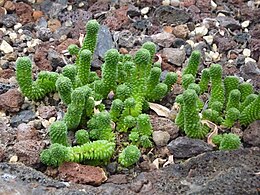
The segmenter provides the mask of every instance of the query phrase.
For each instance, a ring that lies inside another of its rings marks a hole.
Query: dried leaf
[[[165,167],[170,164],[174,164],[173,154],[172,156],[171,154],[168,158],[168,159],[163,165],[163,167]]]
[[[212,122],[208,120],[201,120],[201,122],[204,126],[205,124],[213,131],[208,135],[207,139],[207,143],[213,146],[213,147],[217,147],[216,146],[212,141],[212,138],[213,136],[218,134],[218,126]]]
[[[80,34],[79,40],[80,46],[81,47],[82,47],[84,38],[84,34]]]
[[[151,163],[154,164],[157,169],[159,169],[160,165],[166,162],[166,159],[157,158]]]
[[[156,112],[157,115],[160,116],[166,117],[168,118],[170,117],[170,113],[171,111],[166,107],[159,104],[154,103],[150,103],[149,101],[149,105],[150,109],[151,109]]]

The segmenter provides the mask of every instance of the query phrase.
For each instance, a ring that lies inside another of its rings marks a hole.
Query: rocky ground
[[[200,66],[200,71],[212,63],[220,63],[223,67],[224,75],[236,75],[253,83],[255,90],[260,91],[260,1],[226,0],[196,0],[152,0],[134,1],[128,0],[98,1],[44,0],[30,0],[18,1],[0,0],[0,162],[0,194],[44,194],[48,193],[63,194],[122,194],[122,190],[127,194],[143,193],[166,194],[257,194],[260,188],[259,179],[259,171],[260,121],[253,122],[246,130],[235,126],[231,131],[240,135],[243,142],[241,149],[231,152],[223,152],[217,151],[204,141],[189,139],[182,136],[174,123],[169,119],[157,116],[151,111],[154,130],[153,139],[156,145],[155,149],[144,154],[136,167],[130,170],[121,170],[120,174],[116,173],[116,163],[109,164],[106,168],[106,173],[110,176],[106,182],[99,187],[62,182],[50,178],[54,177],[64,179],[61,175],[67,175],[75,170],[71,169],[66,171],[63,166],[58,170],[47,169],[39,161],[39,152],[49,144],[46,128],[54,121],[61,118],[64,113],[64,108],[57,94],[51,94],[40,102],[33,102],[23,97],[19,90],[15,76],[15,61],[20,56],[30,56],[34,62],[33,70],[35,78],[40,70],[44,70],[60,72],[63,66],[72,62],[71,58],[65,54],[67,46],[73,43],[78,44],[84,31],[85,22],[92,18],[97,19],[102,25],[100,31],[92,69],[100,73],[100,67],[103,62],[104,53],[111,48],[117,48],[120,52],[133,54],[142,43],[149,40],[155,42],[158,46],[157,61],[161,57],[163,71],[179,71],[186,63],[191,51],[197,49],[201,51],[203,60]],[[160,103],[169,108],[173,105],[175,96],[181,92],[177,85],[172,92]],[[76,182],[95,184],[104,180],[102,171],[95,169],[89,169],[100,173],[100,178],[84,178]],[[81,177],[79,173],[75,173],[77,179]],[[75,177],[71,176],[70,181],[75,181]],[[88,167],[80,167],[83,169],[89,171]],[[165,163],[169,165],[162,168]]]

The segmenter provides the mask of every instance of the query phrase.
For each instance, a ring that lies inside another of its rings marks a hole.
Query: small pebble
[[[220,12],[217,16],[217,17],[222,16],[227,16],[225,14],[221,13]]]
[[[171,2],[169,1],[171,0],[163,0],[162,3],[163,6],[169,6]]]
[[[243,55],[246,57],[250,57],[251,53],[251,50],[246,48],[243,50]]]
[[[85,5],[84,2],[80,2],[78,5],[79,8],[83,7]]]
[[[207,35],[209,36],[203,36],[203,38],[210,46],[213,42],[214,37],[211,35]]]
[[[146,8],[141,9],[141,13],[142,15],[146,15],[149,11],[150,8],[148,7],[144,7]]]
[[[250,22],[251,21],[247,20],[241,23],[242,28],[247,28],[249,26]]]
[[[196,35],[199,35],[203,36],[207,34],[208,32],[208,28],[207,30],[206,26],[198,26],[200,27],[196,27],[195,30],[194,29]]]
[[[195,41],[189,40],[185,41],[190,45],[191,45],[192,49],[193,48],[195,43],[193,42]]]
[[[5,54],[10,53],[14,51],[12,46],[9,44],[4,40],[3,40],[0,46],[0,51],[3,51]]]
[[[211,6],[212,10],[215,10],[217,8],[217,4],[212,0],[211,1]]]
[[[18,156],[15,155],[11,157],[9,161],[9,163],[16,163],[18,160]]]
[[[72,10],[72,5],[68,5],[67,10],[70,11]]]
[[[171,0],[171,3],[170,1],[171,6],[178,7],[180,5],[180,1],[178,0]]]
[[[252,62],[256,63],[256,60],[252,59],[254,58],[246,57],[245,60],[245,64],[248,62]]]

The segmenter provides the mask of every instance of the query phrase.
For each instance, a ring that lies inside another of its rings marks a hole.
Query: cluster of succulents
[[[205,124],[200,121],[204,120],[208,120],[218,125],[222,125],[226,128],[231,128],[236,122],[240,122],[241,126],[245,126],[256,120],[260,120],[260,112],[259,107],[260,103],[260,94],[255,94],[251,83],[245,82],[240,82],[239,78],[235,76],[226,76],[223,80],[222,75],[222,67],[218,64],[213,64],[208,68],[202,69],[201,78],[196,84],[195,80],[200,62],[200,52],[194,51],[190,57],[188,65],[182,70],[182,87],[184,88],[184,92],[176,97],[176,102],[179,104],[180,108],[175,120],[176,123],[185,134],[189,137],[202,139],[209,133],[209,129]],[[238,148],[240,145],[240,140],[235,134],[229,133],[230,134],[218,135],[212,140],[220,140],[216,142],[220,149],[225,150]],[[209,93],[208,105],[203,103],[199,96],[206,92]]]
[[[18,83],[23,94],[30,99],[39,100],[49,93],[57,91],[62,101],[68,108],[62,120],[53,122],[49,128],[49,134],[51,145],[48,149],[43,150],[41,154],[41,161],[49,166],[58,166],[66,161],[78,162],[96,165],[106,163],[115,155],[117,134],[124,133],[128,135],[127,145],[118,156],[118,162],[123,166],[128,167],[136,163],[141,156],[140,147],[149,148],[153,146],[151,139],[152,131],[149,115],[142,113],[147,107],[149,101],[161,100],[171,89],[172,85],[177,81],[177,74],[169,71],[161,82],[162,70],[157,62],[153,63],[153,58],[157,48],[153,42],[145,42],[134,56],[121,54],[115,49],[111,49],[106,52],[101,77],[91,70],[92,57],[96,47],[99,25],[96,20],[90,20],[86,26],[86,34],[81,48],[76,45],[71,45],[67,48],[71,56],[75,56],[75,63],[66,65],[60,73],[40,71],[36,80],[32,80],[32,63],[28,57],[22,57],[17,60],[17,69],[16,74]],[[253,120],[260,119],[260,95],[254,94],[252,86],[248,83],[239,84],[238,77],[226,77],[223,83],[221,66],[216,64],[202,71],[201,81],[195,83],[201,54],[197,51],[193,51],[188,64],[183,71],[182,78],[183,94],[176,97],[176,101],[180,106],[180,110],[176,118],[175,122],[188,137],[195,138],[204,138],[210,129],[201,123],[201,119],[206,119],[230,128],[238,120],[244,125],[250,124]],[[214,138],[215,143],[222,149],[234,149],[240,145],[240,139],[229,134]],[[111,92],[115,95],[110,110],[105,110],[104,104],[95,105],[97,101],[106,99]],[[209,83],[211,83],[211,93],[209,101],[209,107],[205,109],[205,105],[198,97],[208,90]],[[67,133],[71,130],[75,132],[75,145],[71,146]],[[100,112],[94,112],[97,108]],[[199,117],[201,112],[203,117]]]
[[[40,72],[36,81],[32,81],[32,63],[28,57],[22,57],[17,60],[17,79],[22,92],[28,98],[34,100],[38,100],[42,98],[47,94],[51,92],[57,91],[62,101],[67,107],[67,111],[61,121],[56,121],[51,124],[49,128],[49,134],[51,145],[48,149],[43,150],[41,157],[42,162],[50,166],[57,166],[66,161],[97,164],[108,162],[115,152],[116,132],[129,133],[128,146],[121,151],[118,160],[121,165],[127,167],[134,164],[138,161],[141,154],[139,147],[148,148],[154,146],[151,140],[152,130],[149,115],[143,114],[143,110],[148,101],[154,101],[162,99],[170,90],[172,85],[177,81],[177,74],[172,72],[167,74],[165,80],[161,82],[160,79],[162,71],[158,66],[153,64],[153,58],[156,51],[156,45],[151,42],[146,42],[136,53],[134,57],[130,55],[122,55],[115,49],[108,50],[105,55],[101,78],[97,76],[96,72],[91,71],[91,64],[93,53],[96,47],[99,25],[96,20],[90,20],[86,26],[86,34],[81,49],[76,45],[70,45],[68,48],[69,53],[76,58],[75,64],[69,64],[64,67],[61,74],[50,72]],[[105,99],[112,90],[114,94],[114,98],[110,110],[106,111],[103,104],[99,104],[98,113],[93,112],[96,107],[95,102]],[[76,145],[71,147],[67,133],[71,130],[75,132]],[[114,122],[115,128],[111,127]]]

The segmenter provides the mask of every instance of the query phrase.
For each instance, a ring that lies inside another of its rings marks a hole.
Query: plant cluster
[[[182,85],[184,89],[184,92],[176,97],[176,102],[179,104],[180,108],[175,120],[176,123],[185,134],[189,137],[202,139],[208,134],[209,128],[200,121],[204,120],[208,120],[218,125],[221,125],[227,128],[231,128],[235,123],[239,121],[241,125],[245,126],[256,120],[260,120],[260,94],[254,94],[253,87],[249,82],[240,82],[238,77],[234,76],[227,76],[222,80],[222,67],[218,64],[213,64],[208,68],[202,70],[201,77],[197,84],[195,81],[200,61],[200,52],[194,51],[190,57],[188,65],[182,70]],[[219,148],[225,150],[238,148],[240,145],[240,140],[236,135],[229,133],[231,134],[217,135],[214,139]],[[201,95],[206,92],[210,94],[208,104],[204,104],[199,97]],[[211,90],[208,90],[210,85]]]
[[[41,153],[41,159],[44,164],[51,166],[58,166],[65,161],[69,161],[94,164],[100,164],[108,162],[113,156],[115,152],[116,142],[116,134],[125,133],[128,137],[128,146],[123,149],[118,158],[119,163],[123,166],[127,167],[136,163],[139,159],[141,154],[139,147],[148,148],[154,146],[151,140],[152,130],[149,116],[142,113],[149,101],[154,101],[162,99],[170,90],[172,85],[177,81],[177,73],[168,72],[162,83],[160,80],[162,72],[158,65],[153,65],[153,58],[156,51],[156,45],[151,42],[144,43],[134,56],[121,54],[115,49],[108,50],[105,55],[105,61],[102,67],[102,74],[100,79],[95,72],[91,71],[91,65],[93,53],[96,47],[99,25],[96,20],[90,20],[86,26],[86,34],[81,49],[76,45],[70,45],[68,48],[69,53],[76,58],[75,64],[66,65],[63,69],[61,74],[49,72],[40,72],[35,82],[32,78],[32,63],[28,57],[22,57],[17,60],[17,80],[23,94],[30,99],[34,100],[38,100],[42,98],[48,93],[57,91],[62,101],[67,107],[67,111],[61,121],[57,121],[52,123],[49,128],[49,134],[52,145]],[[103,104],[95,105],[100,100],[106,99],[110,92],[114,92],[114,98],[110,110],[106,111]],[[76,146],[71,146],[67,135],[69,130],[75,131]],[[93,112],[96,108],[100,112]],[[115,128],[111,125],[115,123]]]

